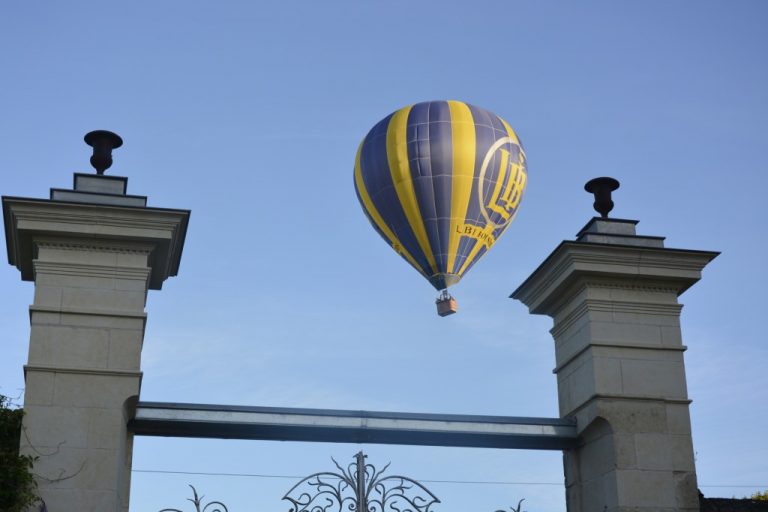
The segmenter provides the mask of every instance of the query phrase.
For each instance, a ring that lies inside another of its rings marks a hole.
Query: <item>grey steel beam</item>
[[[560,450],[574,447],[577,437],[575,420],[568,419],[382,412],[192,404],[139,402],[133,419],[128,426],[136,435],[151,436],[326,442],[472,447]]]

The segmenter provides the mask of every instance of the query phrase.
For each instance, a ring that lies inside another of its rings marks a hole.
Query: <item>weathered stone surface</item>
[[[66,326],[32,325],[31,330],[31,338],[36,342],[30,344],[29,357],[29,365],[59,365],[69,368],[73,367],[92,368],[106,368],[109,350],[109,329],[102,329],[82,328]]]
[[[53,372],[43,371],[27,370],[25,373],[25,379],[26,385],[25,389],[24,402],[25,408],[30,406],[41,405],[53,405],[55,375]]]

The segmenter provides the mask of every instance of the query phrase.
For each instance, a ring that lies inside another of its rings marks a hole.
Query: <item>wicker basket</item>
[[[437,311],[439,316],[443,317],[448,316],[457,312],[457,303],[455,299],[451,298],[436,301]]]

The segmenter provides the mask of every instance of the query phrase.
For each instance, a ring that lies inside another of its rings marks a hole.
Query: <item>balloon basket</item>
[[[443,290],[440,296],[436,300],[437,313],[441,317],[449,316],[457,312],[458,309],[457,302],[448,292],[447,290]]]

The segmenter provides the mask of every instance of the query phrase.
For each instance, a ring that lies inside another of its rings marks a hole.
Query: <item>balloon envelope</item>
[[[433,101],[415,104],[396,111],[375,125],[362,141],[357,153],[354,175],[356,193],[366,215],[374,228],[385,241],[439,290],[454,284],[485,254],[512,222],[518,210],[527,182],[526,157],[519,139],[506,121],[487,110],[457,101]]]

